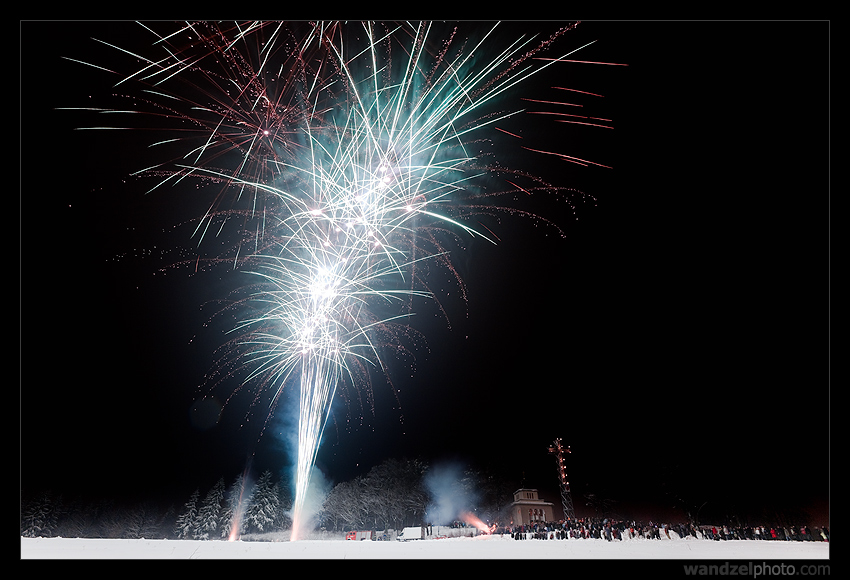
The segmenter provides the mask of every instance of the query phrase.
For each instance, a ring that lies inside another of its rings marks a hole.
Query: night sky
[[[336,400],[317,463],[330,481],[344,481],[391,457],[421,457],[492,468],[558,502],[554,460],[546,448],[558,436],[572,449],[567,468],[580,515],[586,493],[615,500],[623,508],[659,513],[677,505],[733,505],[742,510],[768,506],[806,510],[823,523],[828,505],[830,466],[830,337],[829,22],[592,22],[580,24],[573,40],[599,40],[575,58],[629,65],[565,65],[546,79],[533,81],[518,97],[546,95],[558,84],[606,95],[591,102],[595,113],[613,119],[614,130],[560,125],[528,115],[526,135],[561,151],[601,161],[613,168],[581,167],[541,155],[510,154],[521,168],[584,192],[573,208],[534,199],[529,209],[558,223],[566,235],[516,219],[498,223],[499,246],[473,241],[455,260],[467,285],[468,303],[451,294],[444,297],[451,325],[426,308],[414,323],[428,340],[416,353],[415,371],[404,360],[389,364],[393,386],[375,378],[372,403]],[[21,24],[20,357],[19,375],[21,488],[24,496],[47,490],[70,496],[184,502],[195,488],[207,489],[222,476],[229,482],[243,469],[285,471],[291,460],[280,435],[288,418],[284,407],[260,438],[263,405],[249,411],[250,395],[236,397],[212,427],[195,404],[221,338],[220,328],[207,326],[212,303],[233,288],[234,278],[221,272],[192,276],[178,268],[164,275],[158,269],[192,254],[191,228],[180,227],[205,209],[192,198],[149,195],[127,175],[144,165],[149,133],[75,132],[74,127],[101,121],[56,108],[97,104],[109,91],[108,77],[60,57],[109,59],[110,51],[89,40],[106,29],[105,23],[29,22]],[[541,24],[512,22],[511,31]]]

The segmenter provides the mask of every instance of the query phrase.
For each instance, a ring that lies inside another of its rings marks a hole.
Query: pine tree
[[[178,539],[183,539],[192,538],[197,527],[198,508],[199,490],[195,490],[184,506],[183,512],[178,516],[175,528],[175,534]]]
[[[245,515],[245,525],[248,530],[259,532],[269,531],[277,517],[280,506],[280,499],[278,490],[272,479],[272,473],[267,470],[261,476],[257,484],[249,507]]]
[[[211,488],[205,497],[198,511],[197,526],[192,536],[196,539],[206,540],[216,536],[222,525],[223,504],[225,496],[225,484],[222,478]]]
[[[285,484],[282,480],[275,483],[275,493],[278,498],[278,507],[275,521],[273,525],[276,530],[290,529],[292,525],[291,515],[292,505],[291,495],[284,489]]]

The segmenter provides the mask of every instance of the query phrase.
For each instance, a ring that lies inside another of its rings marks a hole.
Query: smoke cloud
[[[446,463],[433,466],[426,474],[424,481],[426,488],[430,495],[430,502],[426,510],[426,522],[435,525],[447,525],[460,517],[461,513],[470,510],[476,501],[477,495],[464,481],[464,466],[458,463]]]
[[[313,466],[311,473],[310,483],[304,498],[304,502],[299,516],[301,519],[298,525],[298,539],[308,539],[311,532],[317,528],[317,516],[325,500],[332,489],[333,483],[317,467]],[[290,517],[294,520],[295,516],[294,511],[290,511]]]

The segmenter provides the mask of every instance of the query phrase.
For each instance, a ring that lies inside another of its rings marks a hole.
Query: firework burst
[[[339,384],[356,381],[366,367],[384,368],[380,348],[409,315],[413,298],[433,296],[420,272],[428,264],[439,263],[454,273],[443,231],[455,236],[493,237],[470,226],[469,215],[494,211],[488,197],[507,192],[482,190],[479,182],[487,176],[501,175],[510,192],[557,191],[546,183],[483,161],[476,139],[518,111],[499,112],[495,104],[499,97],[526,79],[578,50],[543,61],[534,57],[574,27],[565,26],[546,39],[518,38],[493,52],[489,43],[499,44],[495,25],[477,39],[435,33],[434,24],[335,23],[192,23],[164,36],[147,29],[160,56],[147,58],[113,46],[118,52],[144,62],[132,75],[119,78],[116,88],[140,82],[145,90],[131,97],[136,109],[98,109],[103,114],[126,112],[155,116],[172,136],[153,145],[179,154],[137,173],[154,178],[152,190],[177,185],[191,178],[216,189],[196,228],[198,238],[221,234],[228,219],[240,218],[232,256],[211,258],[235,264],[257,281],[232,310],[241,313],[230,344],[238,355],[222,378],[241,368],[271,396],[271,411],[287,386],[299,388],[298,449],[293,540],[303,531],[303,504],[330,405]]]

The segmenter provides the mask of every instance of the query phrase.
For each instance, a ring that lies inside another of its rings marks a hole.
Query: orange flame
[[[460,514],[461,519],[467,524],[477,528],[481,533],[488,535],[492,533],[493,528],[488,526],[479,518],[473,514],[469,512],[464,512]]]

